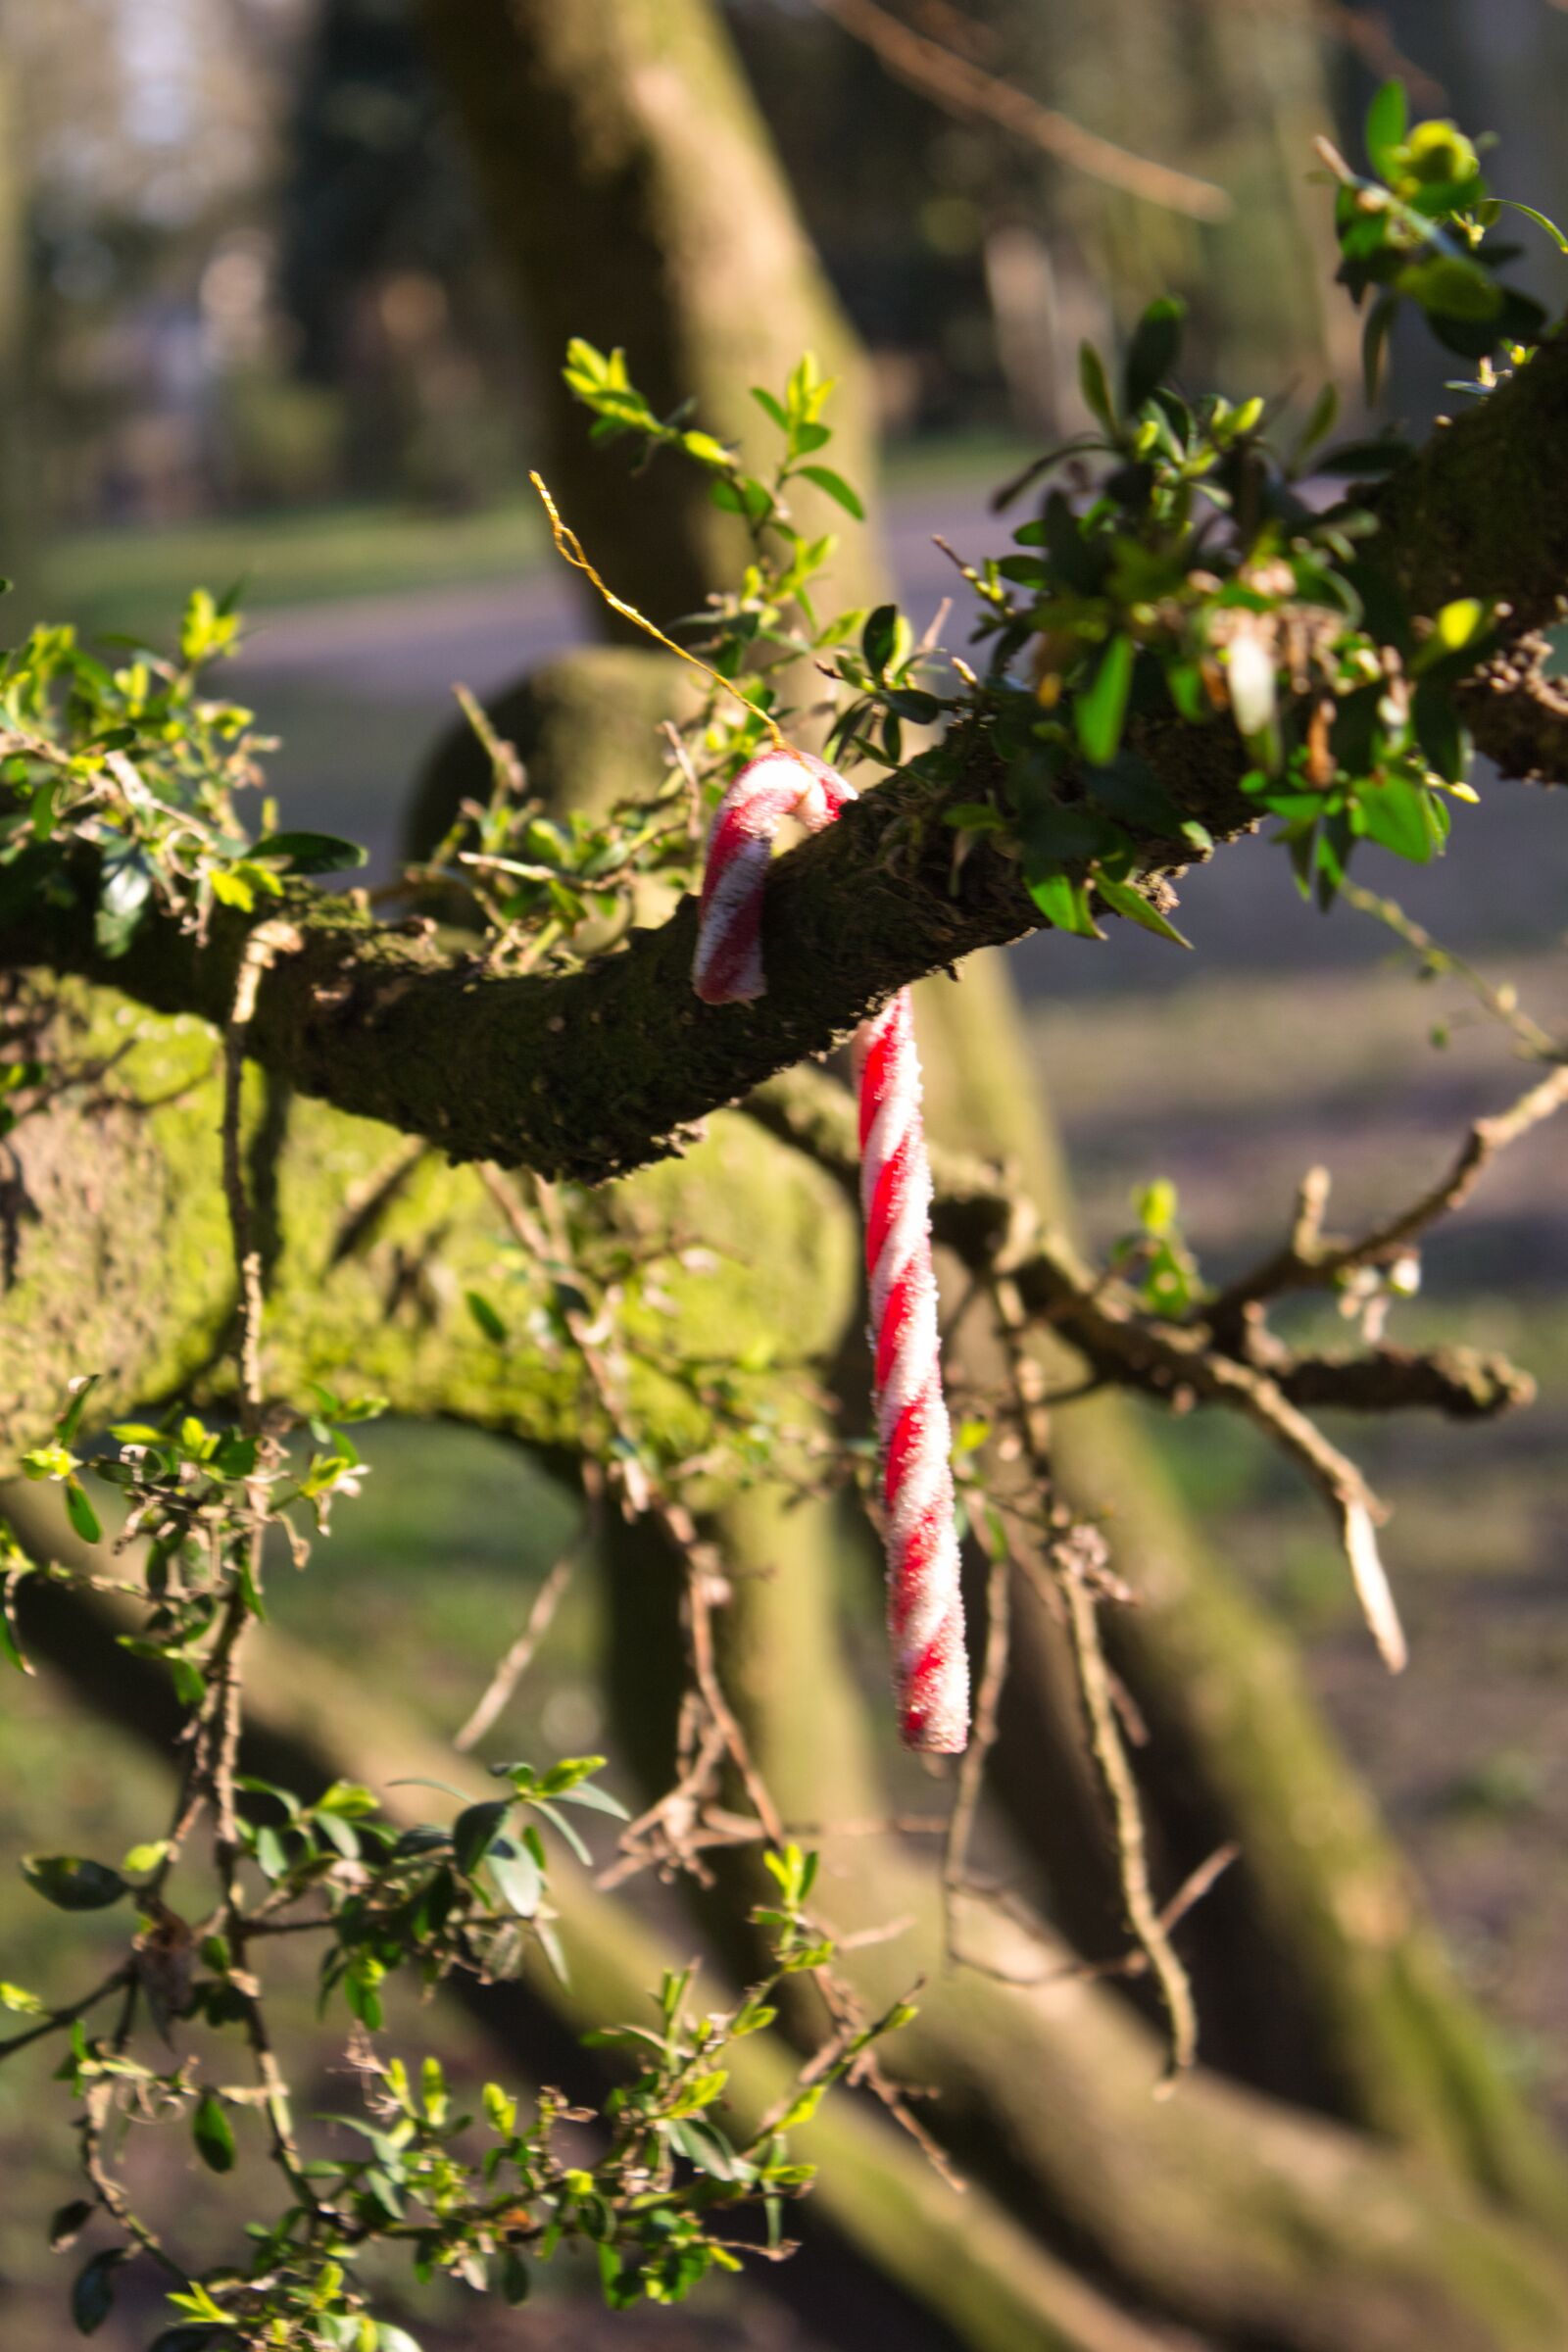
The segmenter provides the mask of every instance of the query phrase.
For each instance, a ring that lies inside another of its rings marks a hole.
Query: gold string
[[[545,508],[557,551],[571,565],[584,573],[606,604],[661,645],[706,676],[740,703],[754,716],[760,718],[768,731],[777,750],[787,752],[791,750],[777,721],[749,698],[733,682],[662,633],[635,608],[611,590],[588,558],[577,535],[564,520],[542,476],[535,470],[528,475]]]

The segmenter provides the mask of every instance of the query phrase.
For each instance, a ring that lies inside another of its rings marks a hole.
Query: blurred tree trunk
[[[20,135],[18,117],[22,99],[5,43],[5,15],[0,8],[0,574],[19,583],[20,603],[11,603],[0,621],[0,637],[10,643],[36,612],[39,513],[28,417],[31,406],[29,212],[24,144]]]
[[[1005,55],[1029,85],[1092,130],[1218,182],[1234,200],[1229,220],[1205,225],[1054,166],[1045,166],[1055,273],[1063,288],[1109,287],[1122,308],[1115,324],[1124,330],[1147,300],[1176,290],[1189,299],[1188,375],[1215,379],[1227,393],[1280,392],[1299,373],[1311,388],[1324,371],[1347,383],[1355,380],[1356,327],[1352,313],[1331,284],[1336,259],[1326,205],[1309,181],[1314,134],[1334,127],[1323,30],[1309,0],[994,0]],[[1062,352],[1058,411],[1069,425],[1082,421],[1073,347]]]
[[[746,544],[738,522],[714,510],[698,467],[663,457],[630,488],[620,454],[589,447],[585,416],[559,380],[568,338],[625,348],[634,378],[662,416],[691,399],[704,427],[765,449],[770,429],[747,395],[752,384],[777,389],[807,348],[844,381],[834,404],[835,463],[857,484],[868,485],[875,453],[869,383],[856,362],[853,337],[809,245],[719,17],[705,0],[420,0],[428,42],[460,115],[504,263],[510,270],[536,352],[541,381],[544,470],[590,552],[604,559],[620,593],[662,623],[700,609],[710,589],[736,576]],[[836,594],[844,607],[868,601],[870,543],[847,545],[835,565]],[[803,484],[790,491],[803,528],[820,533],[844,519],[822,493]]]

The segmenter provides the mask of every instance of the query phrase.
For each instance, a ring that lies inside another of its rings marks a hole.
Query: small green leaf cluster
[[[1165,380],[1179,354],[1180,310],[1170,302],[1151,306],[1130,345],[1117,393],[1098,356],[1085,347],[1082,388],[1099,429],[1050,453],[1001,496],[1071,464],[1069,482],[1051,481],[1038,514],[1013,534],[1018,552],[970,570],[981,605],[975,642],[990,644],[990,666],[975,698],[1002,769],[997,798],[946,810],[961,841],[991,832],[1020,857],[1027,886],[1051,923],[1096,937],[1095,905],[1177,937],[1135,878],[1166,846],[1187,858],[1211,846],[1201,823],[1179,807],[1140,748],[1149,727],[1203,726],[1228,713],[1252,759],[1241,788],[1260,809],[1278,815],[1300,888],[1332,901],[1359,839],[1423,861],[1445,846],[1451,798],[1474,799],[1466,778],[1471,748],[1452,692],[1488,651],[1494,612],[1481,600],[1458,598],[1433,617],[1413,614],[1380,559],[1374,516],[1352,506],[1310,504],[1296,487],[1300,468],[1333,420],[1333,398],[1325,395],[1288,459],[1270,445],[1264,402],[1186,397]]]
[[[54,906],[91,905],[97,947],[106,957],[124,955],[150,906],[176,909],[203,925],[218,905],[252,911],[281,895],[287,873],[320,871],[364,862],[364,851],[324,835],[276,833],[266,809],[261,839],[251,837],[237,815],[236,795],[262,782],[257,757],[266,747],[247,709],[207,694],[204,673],[238,648],[240,623],[232,602],[197,589],[188,601],[174,656],[129,642],[119,667],[83,648],[70,626],[39,626],[0,661],[0,920],[19,915],[39,891]]]
[[[567,2247],[590,2252],[609,2307],[678,2303],[713,2270],[738,2271],[747,2252],[785,2252],[784,2209],[809,2186],[814,2168],[794,2158],[787,2135],[809,2123],[827,2089],[915,2012],[900,2001],[805,2071],[774,2111],[738,2132],[726,2118],[729,2048],[775,2022],[777,1987],[787,1976],[827,1965],[834,1951],[804,1915],[816,1859],[792,1846],[767,1858],[780,1890],[778,1905],[758,1915],[773,1927],[774,1965],[727,2010],[697,2010],[691,1969],[665,1974],[651,2025],[624,2023],[586,2034],[586,2046],[614,2053],[627,2069],[597,2117],[544,2088],[526,2118],[516,2096],[496,2082],[485,2083],[475,2115],[455,2094],[437,2058],[426,2055],[415,2076],[401,2058],[357,2052],[367,2110],[316,2116],[330,2134],[352,2133],[354,2147],[292,2160],[293,2199],[274,2221],[252,2221],[248,2260],[186,2276],[167,2299],[180,2318],[158,2338],[156,2352],[175,2352],[196,2329],[202,2346],[373,2347],[375,2352],[418,2352],[412,2336],[368,2313],[357,2267],[373,2246],[401,2246],[420,2281],[444,2273],[518,2305],[529,2295],[534,2270]],[[182,2126],[206,2168],[226,2175],[241,2161],[252,2117],[270,2118],[268,2089],[204,2078],[193,2058],[155,2068],[89,2034],[78,2017],[58,2073],[91,2112],[130,2102],[141,2124]],[[514,1792],[495,1806],[468,1806],[442,1837],[468,1880],[495,1860],[503,1831],[491,1817],[527,1805],[564,1828],[563,1804],[619,1815],[618,1804],[593,1782],[601,1758],[578,1758],[538,1773],[522,1763],[496,1767]],[[186,2011],[217,2027],[244,2023],[256,1993],[206,1936]],[[93,2333],[113,2309],[116,2274],[131,2251],[122,2243],[93,2253],[75,2278],[72,2308],[79,2331]],[[313,1820],[367,1829],[375,1810],[368,1792],[340,1786],[309,1809],[252,1781],[245,1786],[287,1804],[295,1834]],[[84,2197],[54,2216],[50,2242],[63,2251],[95,2220],[100,2200]],[[563,2127],[602,2124],[602,2152],[588,2165],[559,2144]],[[42,2006],[19,1987],[6,1987],[10,2005],[30,2014]],[[333,1835],[340,1865],[369,1851]],[[273,1894],[257,1918],[275,1920]]]
[[[728,1356],[694,1355],[677,1348],[671,1337],[674,1284],[710,1281],[718,1267],[712,1252],[674,1234],[634,1235],[603,1216],[594,1196],[581,1187],[555,1187],[556,1219],[532,1250],[508,1241],[497,1253],[502,1282],[492,1291],[464,1294],[473,1324],[490,1345],[505,1349],[518,1331],[547,1361],[578,1366],[583,1382],[583,1413],[589,1425],[605,1411],[582,1345],[585,1332],[595,1334],[591,1348],[618,1396],[618,1407],[600,1444],[611,1475],[636,1509],[654,1488],[677,1496],[691,1482],[721,1480],[727,1493],[743,1492],[763,1479],[790,1483],[800,1474],[798,1431],[788,1414],[788,1383],[794,1370],[765,1336]],[[685,1431],[702,1432],[701,1452],[692,1457],[679,1443]],[[648,1398],[658,1398],[657,1415],[641,1409]]]
[[[1131,1279],[1136,1297],[1149,1314],[1179,1321],[1201,1303],[1207,1293],[1197,1259],[1181,1229],[1177,1188],[1169,1178],[1156,1178],[1136,1192],[1133,1202],[1137,1220],[1136,1229],[1118,1239],[1109,1252],[1109,1266],[1125,1280]]]
[[[856,521],[864,521],[864,507],[857,488],[819,459],[834,435],[824,416],[836,380],[823,375],[813,354],[804,354],[779,393],[755,386],[751,397],[783,437],[783,447],[770,470],[752,471],[738,449],[691,425],[689,404],[662,419],[628,379],[623,352],[604,355],[578,338],[569,345],[564,379],[595,416],[594,437],[636,441],[640,466],[666,450],[702,468],[713,505],[745,521],[752,553],[735,590],[713,594],[704,612],[686,616],[682,623],[712,669],[724,679],[744,679],[753,711],[738,716],[722,698],[706,714],[699,734],[709,765],[721,776],[732,771],[766,740],[763,713],[784,716],[774,673],[851,641],[866,621],[864,611],[846,611],[822,621],[815,607],[815,585],[829,570],[839,541],[832,532],[810,538],[797,526],[791,503],[791,486],[804,481],[824,494]]]
[[[1490,363],[1500,351],[1521,359],[1545,322],[1546,311],[1535,298],[1502,282],[1501,273],[1522,250],[1490,237],[1506,208],[1534,220],[1567,254],[1568,239],[1544,214],[1493,195],[1482,172],[1479,146],[1447,120],[1409,121],[1405,89],[1396,80],[1384,84],[1370,106],[1364,130],[1370,175],[1357,173],[1326,143],[1322,149],[1338,182],[1334,220],[1342,257],[1338,277],[1359,307],[1372,294],[1363,331],[1362,356],[1367,397],[1377,392],[1390,332],[1402,303],[1413,304],[1443,347],[1478,364]]]
[[[486,803],[465,802],[444,839],[406,877],[413,887],[443,880],[461,886],[487,933],[487,953],[494,963],[521,968],[571,961],[581,933],[594,924],[593,951],[602,954],[636,915],[636,894],[647,883],[662,881],[678,891],[690,886],[695,846],[686,780],[676,767],[651,796],[615,803],[600,817],[575,808],[551,814],[529,791],[514,748],[499,738],[486,712],[461,688],[458,700],[491,762],[492,784]]]

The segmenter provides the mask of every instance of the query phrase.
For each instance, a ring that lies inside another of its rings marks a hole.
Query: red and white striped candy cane
[[[941,1378],[937,1302],[929,1231],[931,1184],[921,1114],[921,1075],[907,992],[902,992],[856,1032],[854,1055],[858,1087],[861,1181],[888,1575],[888,1614],[900,1733],[906,1746],[933,1752],[960,1752],[966,1744],[969,1691],[951,1467],[951,1434]],[[754,1000],[766,990],[760,944],[762,896],[774,832],[787,815],[817,831],[833,821],[855,790],[814,756],[776,747],[756,758],[734,778],[713,819],[708,842],[693,979],[697,994],[710,1004]]]

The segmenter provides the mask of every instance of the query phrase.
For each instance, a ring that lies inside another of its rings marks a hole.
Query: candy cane
[[[858,1029],[853,1047],[859,1098],[861,1180],[888,1579],[888,1617],[901,1738],[912,1749],[959,1753],[967,1742],[968,1686],[951,1465],[950,1424],[942,1388],[936,1292],[929,1233],[931,1183],[921,1114],[922,1083],[906,990]],[[753,760],[732,782],[713,819],[708,842],[693,978],[698,995],[710,1004],[754,1000],[766,990],[760,943],[763,887],[776,826],[789,814],[814,832],[833,822],[855,790],[814,756],[778,747]]]

